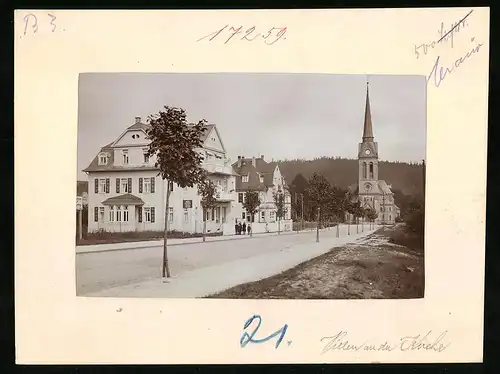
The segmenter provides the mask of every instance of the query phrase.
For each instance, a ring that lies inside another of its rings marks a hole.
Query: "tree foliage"
[[[182,188],[191,187],[205,179],[206,175],[205,170],[200,166],[203,158],[195,149],[202,146],[202,136],[206,130],[206,120],[201,120],[196,124],[188,124],[185,110],[180,108],[164,106],[164,109],[157,114],[148,117],[150,127],[147,131],[147,135],[150,141],[147,154],[150,157],[156,154],[157,158],[155,165],[160,169],[160,174],[163,179],[174,182]]]
[[[201,196],[200,203],[204,211],[211,209],[216,206],[216,186],[210,179],[206,178],[197,184],[198,194]],[[206,215],[204,212],[204,221],[206,217]]]
[[[243,203],[243,207],[251,217],[251,220],[253,223],[254,219],[254,215],[256,214],[261,203],[259,196],[259,192],[257,191],[250,190],[245,193],[245,197]]]
[[[284,217],[285,213],[285,196],[284,192],[280,189],[277,190],[277,191],[273,193],[274,202],[276,206],[276,216],[278,220],[280,220]]]

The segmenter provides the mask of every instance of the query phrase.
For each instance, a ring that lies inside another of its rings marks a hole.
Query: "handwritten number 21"
[[[257,324],[250,334],[245,331],[242,336],[240,340],[240,345],[243,349],[248,343],[263,343],[277,336],[279,336],[276,343],[275,348],[278,348],[284,337],[286,333],[288,326],[286,323],[282,328],[270,335],[265,338],[261,339],[254,339],[254,337],[260,327],[262,320],[259,315],[254,315],[244,323],[244,331],[251,325],[254,320],[258,320]]]

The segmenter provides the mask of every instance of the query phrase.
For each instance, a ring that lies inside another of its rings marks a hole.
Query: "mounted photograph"
[[[76,193],[76,296],[88,297],[270,299],[423,299],[425,288],[424,237],[425,215],[426,103],[426,77],[414,75],[370,75],[243,73],[81,73],[78,84],[78,143]]]

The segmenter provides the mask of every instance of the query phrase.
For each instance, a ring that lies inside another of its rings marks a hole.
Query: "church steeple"
[[[365,142],[373,142],[374,136],[373,138],[373,133],[371,115],[370,107],[369,92],[369,82],[367,82],[366,95],[365,113],[364,124],[363,136],[362,141]]]

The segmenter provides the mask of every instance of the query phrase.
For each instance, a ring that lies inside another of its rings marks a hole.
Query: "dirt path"
[[[395,239],[404,235],[402,225],[381,230],[355,243],[334,249],[330,252],[299,265],[294,268],[272,277],[255,282],[240,285],[211,296],[213,298],[241,298],[254,299],[258,298],[277,299],[357,299],[376,298],[380,299],[393,298],[422,298],[424,294],[424,261],[423,250],[419,248],[413,249],[394,243]]]

